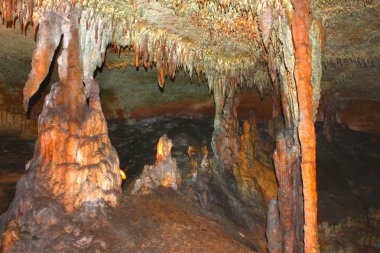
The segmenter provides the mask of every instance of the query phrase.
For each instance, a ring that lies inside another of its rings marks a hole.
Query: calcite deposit
[[[356,80],[366,79],[362,71],[367,67],[376,72],[379,61],[378,33],[370,32],[378,27],[378,1],[312,1],[308,0],[210,1],[143,0],[121,1],[102,0],[96,1],[65,1],[1,0],[0,10],[4,25],[11,28],[18,20],[24,33],[30,25],[36,34],[37,44],[33,56],[32,69],[24,89],[24,110],[29,110],[31,99],[47,76],[55,54],[59,54],[60,82],[53,84],[39,119],[38,139],[34,156],[27,166],[28,173],[19,183],[18,194],[6,220],[5,247],[17,247],[20,220],[34,207],[33,199],[47,196],[61,205],[70,214],[88,202],[102,210],[103,205],[117,206],[120,193],[120,180],[117,155],[108,138],[107,127],[100,107],[98,86],[93,73],[104,64],[110,69],[131,66],[148,71],[154,69],[161,92],[168,88],[168,80],[175,78],[178,71],[184,71],[191,80],[197,79],[202,83],[207,83],[215,105],[214,131],[212,135],[213,166],[212,171],[206,148],[202,147],[202,159],[199,164],[195,145],[189,148],[190,169],[203,195],[201,204],[207,208],[209,184],[215,184],[226,197],[226,204],[236,209],[261,203],[269,206],[268,221],[268,249],[272,252],[318,252],[316,138],[314,125],[322,92],[325,134],[330,143],[334,142],[333,126],[337,120],[353,129],[377,133],[379,118],[376,110],[376,74],[372,73],[367,95],[374,101],[362,103],[364,97],[354,97],[355,90],[363,91],[361,83],[350,93],[344,88]],[[272,120],[267,130],[276,143],[273,157],[274,169],[256,153],[258,134],[255,120],[245,121],[239,127],[238,92],[248,89],[272,98]],[[171,155],[172,142],[164,135],[158,142],[156,164],[145,167],[141,177],[136,181],[133,193],[145,194],[160,186],[178,189],[181,181],[175,159]],[[0,111],[2,128],[11,125],[9,117],[14,117],[13,121],[30,124],[8,111]],[[112,51],[119,55],[132,54],[125,62],[106,62],[106,55]],[[327,70],[329,81],[321,84],[322,71]],[[24,215],[15,211],[18,206],[27,207]],[[347,20],[356,32],[349,33],[345,24]],[[23,204],[29,197],[33,204]],[[346,48],[343,43],[356,44]]]
[[[74,10],[67,10],[65,17],[46,11],[44,19],[45,28],[40,28],[38,34],[38,45],[33,57],[33,66],[31,74],[24,90],[24,104],[26,109],[29,100],[42,80],[36,76],[46,75],[51,61],[45,57],[40,58],[42,53],[53,51],[50,34],[59,33],[58,38],[62,37],[62,50],[58,61],[60,82],[53,84],[50,93],[45,99],[44,107],[38,122],[38,137],[33,158],[26,165],[27,172],[19,181],[16,193],[16,197],[1,222],[4,229],[2,239],[2,246],[3,252],[49,250],[62,244],[67,244],[76,249],[75,240],[70,244],[70,239],[64,240],[65,232],[69,238],[73,232],[72,228],[67,230],[56,226],[70,226],[70,221],[59,222],[59,216],[72,213],[73,217],[80,215],[84,217],[93,215],[110,206],[117,207],[121,192],[121,178],[119,174],[119,161],[115,150],[109,141],[107,126],[101,108],[98,85],[94,79],[86,100],[86,93],[83,87],[83,71],[80,55],[78,24],[78,13]],[[49,235],[49,231],[57,231],[59,239],[55,241]],[[33,240],[34,244],[28,249],[27,245]],[[41,241],[33,239],[45,235]],[[94,209],[93,213],[88,209]]]
[[[172,141],[164,134],[159,140],[157,144],[157,148],[156,161],[154,165],[145,165],[140,177],[135,180],[131,194],[136,195],[134,194],[145,195],[151,193],[155,189],[160,186],[165,187],[169,187],[177,191],[181,183],[181,178],[177,164],[175,159],[171,157]]]
[[[248,203],[257,203],[264,202],[267,207],[271,200],[277,200],[277,184],[274,169],[263,164],[256,156],[256,140],[258,136],[257,128],[251,126],[249,121],[243,121],[243,132],[240,138],[239,163],[239,167],[234,172],[234,176],[243,199]],[[252,124],[255,125],[255,117],[251,117]]]

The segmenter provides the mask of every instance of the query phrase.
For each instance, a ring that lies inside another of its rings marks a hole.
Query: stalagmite
[[[282,244],[283,240],[281,231],[280,226],[280,215],[278,209],[278,205],[276,200],[272,200],[269,205],[268,215],[267,220],[267,230],[266,235],[268,243],[268,244],[267,248],[269,253],[282,253],[283,251],[283,246]]]
[[[136,195],[143,195],[150,194],[156,188],[160,186],[171,188],[177,191],[182,181],[176,161],[171,155],[172,141],[165,135],[160,137],[157,146],[156,161],[154,165],[145,165],[143,170],[138,179],[136,179],[131,190],[131,194]]]
[[[303,223],[303,208],[302,195],[300,191],[302,187],[300,172],[300,147],[294,143],[293,136],[293,129],[289,129],[283,131],[278,134],[276,144],[276,150],[273,156],[274,164],[275,162],[276,173],[279,185],[278,196],[278,204],[280,215],[280,228],[283,240],[283,252],[303,252],[302,236],[303,237],[302,231],[297,230]]]
[[[121,179],[119,173],[119,162],[116,152],[109,141],[106,123],[101,108],[98,85],[94,79],[87,103],[82,79],[83,73],[80,57],[77,11],[73,9],[67,12],[67,16],[58,22],[57,17],[47,12],[45,18],[47,24],[53,22],[57,25],[61,24],[61,30],[63,34],[62,51],[58,61],[60,82],[53,84],[50,93],[46,98],[43,110],[39,118],[38,129],[38,139],[33,157],[26,166],[27,172],[19,181],[15,198],[3,220],[5,228],[2,240],[3,252],[24,251],[52,251],[59,245],[66,244],[75,249],[75,234],[71,234],[73,230],[64,230],[61,226],[72,226],[67,218],[58,222],[59,217],[65,215],[79,215],[83,217],[89,217],[95,212],[100,212],[108,206],[117,207],[121,192]],[[33,60],[33,68],[31,73],[35,73],[40,66],[36,64],[41,57],[48,34],[55,35],[59,27],[55,26],[47,26],[40,30],[38,45]],[[36,89],[42,80],[31,74],[27,84],[32,84],[32,91]],[[25,102],[31,96],[33,92],[26,92]],[[49,69],[50,62],[44,61],[47,65],[43,69]],[[44,238],[39,241],[34,238]]]
[[[194,178],[195,175],[196,177],[198,167],[197,154],[197,147],[194,145],[190,145],[188,148],[188,154],[190,162],[190,171]]]

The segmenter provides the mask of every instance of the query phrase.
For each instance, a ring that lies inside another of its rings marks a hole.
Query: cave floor
[[[317,179],[319,200],[318,205],[321,252],[336,252],[341,249],[345,252],[379,252],[380,244],[380,139],[370,135],[352,131],[337,125],[335,127],[333,143],[329,144],[322,134],[321,124],[317,123]],[[146,196],[131,196],[123,193],[121,204],[112,214],[111,225],[102,229],[101,233],[106,233],[110,240],[106,242],[108,252],[136,251],[137,248],[142,252],[209,252],[210,248],[217,252],[238,252],[265,251],[265,219],[258,220],[255,232],[250,232],[227,212],[216,212],[203,210],[197,202],[180,193],[165,189],[158,189],[154,194]],[[159,137],[166,132],[173,141],[172,155],[176,158],[179,167],[185,179],[188,173],[187,147],[192,144],[200,146],[202,139],[210,141],[213,128],[212,118],[202,119],[192,119],[161,117],[154,117],[137,121],[134,125],[117,119],[108,122],[110,137],[120,159],[120,168],[127,172],[128,180],[122,184],[125,192],[131,182],[143,168],[144,164],[153,164],[155,159],[155,145]],[[26,164],[33,154],[34,140],[20,140],[8,135],[1,135],[0,140],[0,213],[4,212],[13,197],[16,182],[22,174]]]

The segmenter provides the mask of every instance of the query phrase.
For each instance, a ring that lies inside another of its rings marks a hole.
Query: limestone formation
[[[51,251],[56,247],[65,244],[73,249],[79,247],[71,237],[74,230],[65,230],[61,226],[71,225],[69,221],[60,221],[61,216],[69,220],[76,216],[90,217],[97,213],[99,214],[109,206],[116,207],[121,194],[121,179],[119,173],[119,161],[115,150],[109,141],[106,123],[101,108],[98,84],[93,79],[87,102],[83,84],[82,75],[83,71],[80,59],[77,14],[76,10],[68,10],[66,18],[47,12],[44,23],[51,25],[40,29],[38,39],[39,46],[34,53],[32,73],[48,71],[50,61],[36,63],[44,52],[55,49],[49,47],[50,40],[49,35],[60,30],[63,35],[62,51],[58,61],[59,66],[60,82],[53,84],[50,92],[45,101],[43,111],[39,117],[38,128],[38,137],[33,158],[26,165],[27,172],[20,180],[17,187],[16,196],[2,221],[4,232],[2,238],[2,246],[3,252],[32,252],[37,249],[43,251]],[[39,84],[35,76],[31,73],[29,84],[36,88]],[[25,102],[32,95],[27,83]]]
[[[201,161],[199,170],[203,172],[212,173],[212,171],[210,163],[208,157],[209,152],[207,146],[206,140],[204,140],[202,141],[201,154]]]
[[[267,248],[269,253],[279,253],[283,252],[283,245],[282,247],[283,240],[280,225],[280,215],[278,211],[278,205],[276,200],[271,200],[270,205],[269,203],[269,208],[267,220],[267,228],[266,235],[268,243],[268,244]]]
[[[221,79],[214,87],[215,114],[214,125],[214,130],[212,140],[214,154],[217,154],[218,168],[216,171],[223,180],[229,180],[232,178],[234,169],[238,168],[238,153],[239,147],[238,124],[236,108],[236,102],[235,97],[237,84],[235,80],[228,80],[227,83]]]
[[[192,79],[193,75],[207,81],[214,98],[215,108],[214,132],[212,138],[212,146],[216,163],[215,174],[220,186],[230,202],[237,206],[235,183],[233,175],[240,180],[256,177],[267,177],[265,167],[255,164],[253,157],[254,148],[249,137],[239,138],[239,130],[236,95],[238,87],[255,88],[262,96],[272,93],[274,102],[273,113],[275,124],[290,131],[292,136],[284,134],[293,141],[290,149],[300,147],[301,166],[290,167],[291,163],[278,163],[277,177],[281,179],[296,175],[302,170],[303,185],[298,182],[292,186],[302,187],[304,202],[304,239],[298,237],[296,241],[304,241],[305,252],[318,252],[316,176],[315,150],[316,144],[314,121],[319,98],[322,67],[323,26],[318,17],[330,18],[330,10],[313,12],[313,6],[330,6],[326,1],[295,0],[223,1],[173,1],[169,0],[151,1],[138,0],[128,1],[101,0],[97,1],[67,1],[2,0],[0,4],[0,11],[6,26],[13,26],[17,17],[24,32],[29,22],[37,32],[37,49],[33,56],[32,70],[24,89],[24,109],[28,109],[30,99],[47,75],[51,61],[63,35],[61,56],[59,60],[60,83],[53,86],[51,94],[47,98],[44,111],[40,118],[39,140],[34,158],[27,168],[40,168],[43,172],[37,175],[50,184],[42,190],[47,190],[70,212],[81,206],[85,201],[94,202],[95,196],[113,206],[117,203],[120,182],[117,157],[108,140],[106,127],[98,100],[98,88],[92,73],[105,61],[106,49],[110,45],[120,53],[125,46],[134,50],[133,66],[156,67],[158,85],[163,89],[167,78],[174,78],[177,70],[184,69]],[[177,188],[180,181],[175,161],[170,155],[171,142],[165,138],[159,143],[156,164],[145,169],[142,178],[137,185],[138,193],[145,184],[148,189],[161,185]],[[281,137],[277,142],[277,157],[293,156],[283,146]],[[87,197],[78,192],[79,187],[65,188],[66,184],[75,182],[85,188],[81,190]],[[58,169],[69,167],[65,173],[50,173],[50,167],[56,165]],[[279,197],[279,212],[294,215],[284,211],[283,197]],[[256,179],[257,189],[266,187]],[[299,188],[292,188],[291,193],[300,192]],[[76,173],[82,169],[86,170],[79,177]],[[273,196],[272,192],[266,199],[267,204]],[[103,172],[92,170],[93,164]],[[293,238],[288,248],[295,247]],[[58,135],[57,139],[52,139],[52,133]],[[297,204],[303,196],[297,195]],[[243,193],[250,187],[243,186]],[[58,158],[53,150],[60,152]],[[296,230],[303,226],[297,223]]]
[[[278,205],[280,216],[279,226],[282,239],[283,251],[286,252],[298,252],[303,250],[303,243],[301,239],[303,236],[303,231],[300,225],[303,224],[303,208],[302,193],[300,190],[302,187],[300,171],[300,151],[299,146],[294,144],[293,135],[292,130],[286,130],[279,133],[277,137],[276,150],[273,156],[276,172],[277,180],[279,184],[278,197]]]
[[[173,188],[174,190],[178,189],[181,183],[181,177],[175,159],[171,157],[172,141],[164,134],[159,140],[157,144],[157,148],[156,161],[154,165],[145,165],[144,169],[139,178],[135,180],[131,194],[136,194],[143,195],[151,193],[154,189],[160,186]]]
[[[210,192],[209,184],[210,184],[213,177],[211,168],[210,163],[208,159],[208,149],[205,141],[203,141],[201,149],[202,155],[201,163],[197,174],[196,183],[196,189],[199,193],[200,202],[202,207],[206,209],[210,209],[210,195],[209,190]]]
[[[253,130],[249,121],[243,121],[243,132],[240,138],[239,167],[233,172],[242,198],[248,203],[259,203],[263,201],[267,207],[272,199],[277,199],[277,183],[273,169],[265,165],[256,158],[255,153],[255,140],[258,138],[257,131]]]
[[[305,225],[304,226],[304,244],[306,253],[313,252],[319,252],[317,220],[317,201],[316,178],[316,140],[314,124],[315,112],[313,109],[313,102],[311,98],[313,97],[312,72],[319,70],[312,69],[311,48],[309,34],[313,18],[311,12],[311,5],[309,1],[297,0],[290,1],[294,7],[294,17],[292,21],[292,37],[294,42],[295,66],[294,75],[297,88],[297,95],[299,106],[299,115],[298,132],[302,155],[301,166],[303,186]]]

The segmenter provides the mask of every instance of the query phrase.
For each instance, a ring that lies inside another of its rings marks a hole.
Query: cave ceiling
[[[140,1],[81,1],[81,8],[87,12],[87,27],[95,26],[93,31],[104,37],[104,41],[111,45],[107,51],[106,61],[103,67],[113,69],[105,75],[123,71],[128,66],[152,67],[143,59],[137,62],[134,56],[136,48],[129,45],[140,45],[139,51],[148,50],[154,61],[154,43],[160,43],[164,41],[167,48],[174,49],[175,55],[168,54],[168,57],[176,57],[176,62],[190,76],[203,75],[210,81],[224,76],[237,78],[238,82],[249,87],[255,87],[265,94],[270,93],[271,89],[265,59],[263,59],[264,47],[261,34],[264,28],[260,24],[257,13],[264,10],[266,5],[270,3],[275,5],[277,1],[184,1],[174,0]],[[333,89],[338,100],[349,98],[358,99],[380,99],[379,69],[380,59],[380,1],[317,1],[313,2],[315,15],[320,19],[324,28],[323,71],[321,86],[322,90]],[[22,83],[26,81],[29,72],[32,52],[35,46],[32,28],[30,24],[26,39],[19,30],[0,28],[0,58],[0,81],[7,84]],[[33,16],[34,22],[42,17],[42,9],[64,9],[59,1],[43,1],[35,9]],[[104,54],[100,52],[98,56],[93,53],[92,58],[96,58],[90,70],[102,66]],[[164,63],[157,61],[150,72],[157,73]],[[177,78],[176,82],[191,83],[185,78]],[[22,27],[29,21],[25,14],[24,22],[20,18]],[[195,87],[183,85],[180,89],[192,89]],[[104,43],[99,45],[104,52],[106,48]],[[101,16],[102,24],[95,22]],[[126,80],[133,71],[127,71]],[[104,34],[99,31],[102,25]],[[170,77],[172,71],[168,65]],[[107,29],[111,24],[114,29]],[[81,43],[92,43],[89,40]],[[58,79],[53,75],[52,80]]]

